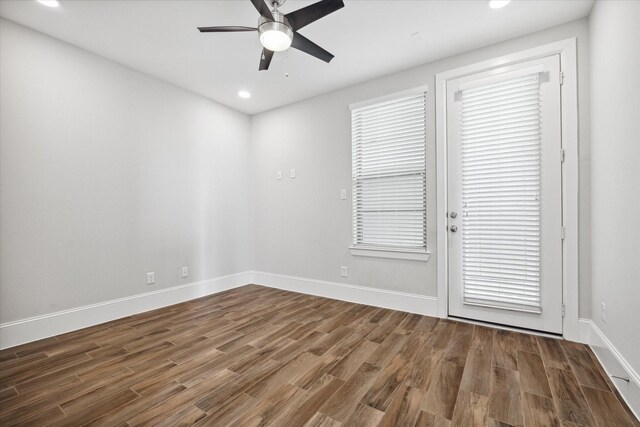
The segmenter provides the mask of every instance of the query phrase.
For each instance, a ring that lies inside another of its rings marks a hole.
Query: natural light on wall
[[[53,8],[56,8],[60,6],[60,1],[58,0],[37,0],[38,2],[39,3],[45,6]]]
[[[489,3],[489,7],[493,9],[499,9],[504,7],[508,4],[509,4],[511,0],[491,0],[487,3]]]

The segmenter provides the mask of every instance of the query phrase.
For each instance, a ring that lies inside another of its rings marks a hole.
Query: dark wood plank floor
[[[0,425],[98,425],[121,426],[235,425],[324,426],[584,426],[640,426],[616,396],[589,349],[579,344],[260,287],[248,286],[238,289],[1,351],[0,356]]]

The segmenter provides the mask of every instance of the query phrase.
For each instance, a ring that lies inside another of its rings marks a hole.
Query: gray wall
[[[596,3],[589,20],[591,36],[591,95],[592,173],[591,177],[592,197],[592,284],[593,301],[592,314],[593,320],[636,371],[640,373],[640,221],[640,115],[640,2],[600,2]],[[606,303],[606,323],[601,319],[600,303]]]
[[[570,37],[578,37],[580,109],[581,203],[581,315],[588,318],[590,305],[589,134],[587,20],[581,20],[492,46],[428,64],[248,118],[238,112],[7,21],[0,20],[0,189],[2,196],[0,211],[0,323],[251,269],[261,271],[436,296],[435,149],[434,75],[438,72]],[[428,193],[428,244],[433,256],[426,262],[351,257],[348,250],[351,240],[351,202],[339,200],[339,189],[351,187],[349,104],[425,84],[429,84]],[[156,271],[156,286],[145,285],[145,272]],[[190,265],[191,277],[180,279],[180,266]],[[341,265],[349,266],[349,278],[340,278]],[[297,168],[297,178],[288,178],[290,168]],[[278,169],[283,171],[283,180],[275,180]]]
[[[580,164],[581,168],[580,209],[580,286],[581,315],[588,317],[590,305],[589,256],[589,181],[588,24],[583,19],[509,41],[431,63],[274,110],[252,116],[252,165],[253,177],[255,260],[255,270],[434,296],[437,292],[436,278],[435,181],[435,109],[434,93],[435,73],[571,37],[578,37],[580,117]],[[349,104],[385,95],[425,84],[429,84],[428,147],[428,246],[432,253],[429,262],[375,259],[351,256],[348,250],[351,240],[351,202],[339,200],[339,189],[351,187],[351,144]],[[339,276],[342,264],[349,267],[349,276],[346,280]],[[287,176],[290,168],[296,168],[297,176],[294,180]],[[276,180],[277,169],[283,170],[283,180]]]
[[[252,265],[248,165],[250,121],[248,116],[2,19],[0,23],[0,234],[0,323],[136,294],[250,269]],[[146,286],[146,271],[156,272],[156,285]],[[189,265],[192,274],[187,280],[180,277],[180,266]]]

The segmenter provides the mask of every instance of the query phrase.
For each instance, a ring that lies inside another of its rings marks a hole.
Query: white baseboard
[[[431,316],[438,317],[438,298],[434,297],[312,279],[254,271],[249,271],[198,282],[173,287],[34,317],[0,324],[0,350],[91,326],[139,313],[164,307],[253,283],[274,288],[340,300]],[[640,377],[637,373],[591,319],[580,319],[580,341],[589,345],[629,406],[636,415],[640,415]],[[613,378],[610,375],[629,378],[629,382]]]
[[[352,302],[437,317],[437,298],[419,295],[290,276],[250,271],[164,289],[33,317],[0,324],[0,350],[45,338],[73,331],[136,314],[176,304],[253,283],[269,287]]]
[[[434,297],[319,280],[263,272],[250,271],[173,287],[34,317],[0,324],[0,349],[7,348],[80,329],[139,313],[164,307],[253,283],[269,287],[306,294],[431,316],[438,316],[438,298]],[[592,320],[588,319],[580,319],[580,341],[590,345],[602,365],[608,374],[629,378],[629,382],[611,378],[628,405],[637,416],[640,412],[640,377]]]
[[[606,336],[591,319],[579,319],[582,342],[589,344],[599,361],[622,396],[635,415],[640,419],[640,377],[638,374],[617,349]],[[611,377],[613,375],[624,378],[629,378],[628,382],[623,380]]]
[[[253,283],[269,287],[357,303],[430,316],[438,316],[437,303],[437,298],[428,296],[380,289],[318,280],[263,272],[252,272]]]
[[[6,348],[84,328],[139,313],[156,309],[205,296],[251,283],[251,274],[247,272],[235,274],[173,287],[89,305],[33,317],[11,322],[0,324],[0,349]]]

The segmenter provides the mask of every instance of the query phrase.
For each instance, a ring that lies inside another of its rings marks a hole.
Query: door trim
[[[577,38],[570,38],[564,40],[454,69],[436,74],[436,169],[437,189],[436,193],[437,209],[436,215],[437,227],[437,265],[438,315],[444,318],[448,317],[448,242],[446,213],[448,212],[447,200],[448,188],[447,178],[446,87],[447,81],[500,67],[556,54],[560,54],[560,68],[563,75],[563,83],[561,87],[561,133],[565,159],[562,165],[562,198],[563,224],[566,232],[563,247],[563,302],[565,306],[565,316],[563,320],[563,338],[574,341],[579,341],[579,287],[578,283],[579,265],[578,239],[579,223],[579,168],[578,145],[577,48]]]

